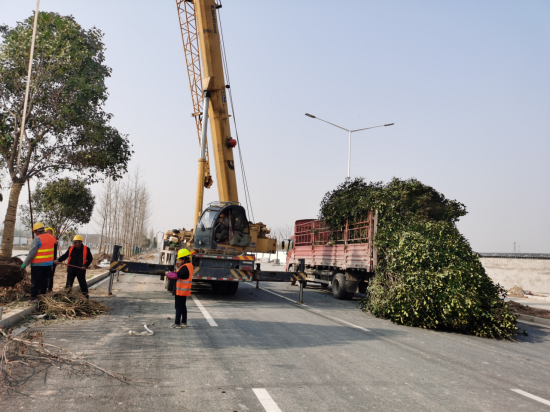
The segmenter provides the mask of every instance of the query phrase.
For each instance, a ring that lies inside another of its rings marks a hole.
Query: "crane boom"
[[[218,7],[214,0],[193,0],[199,40],[202,69],[202,89],[210,93],[210,106],[209,114],[215,166],[219,198],[220,202],[238,202],[238,198],[233,149],[229,144],[231,137],[222,57],[220,37],[216,11]]]
[[[201,147],[203,101],[202,82],[197,26],[195,16],[194,3],[183,0],[176,0],[178,14],[186,63],[193,106],[193,115],[195,120],[199,143]],[[206,144],[204,179],[201,178],[201,185],[207,188],[211,187],[213,180],[210,171],[208,151],[208,147]]]

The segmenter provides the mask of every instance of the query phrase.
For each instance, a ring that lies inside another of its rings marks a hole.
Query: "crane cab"
[[[245,209],[237,203],[231,202],[210,203],[202,213],[194,233],[194,245],[195,249],[204,249],[209,250],[226,249],[230,250],[234,247],[246,247],[250,245],[251,239],[249,222],[247,218]]]

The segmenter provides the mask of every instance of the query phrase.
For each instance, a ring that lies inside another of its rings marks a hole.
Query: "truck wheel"
[[[333,296],[337,299],[346,299],[347,297],[347,293],[345,285],[346,282],[344,274],[338,273],[333,277],[332,282],[332,288]]]
[[[366,294],[368,285],[368,283],[364,281],[361,281],[359,284],[358,289],[361,294]]]

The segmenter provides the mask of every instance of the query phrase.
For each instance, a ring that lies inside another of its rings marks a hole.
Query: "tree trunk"
[[[24,183],[14,182],[11,187],[7,211],[6,212],[4,224],[4,230],[1,247],[0,259],[5,260],[11,260],[13,250],[14,232],[16,221],[17,209],[19,197]]]

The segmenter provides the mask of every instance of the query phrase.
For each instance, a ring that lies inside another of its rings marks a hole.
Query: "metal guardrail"
[[[526,259],[550,259],[550,254],[542,253],[477,253],[480,258],[505,258]]]

